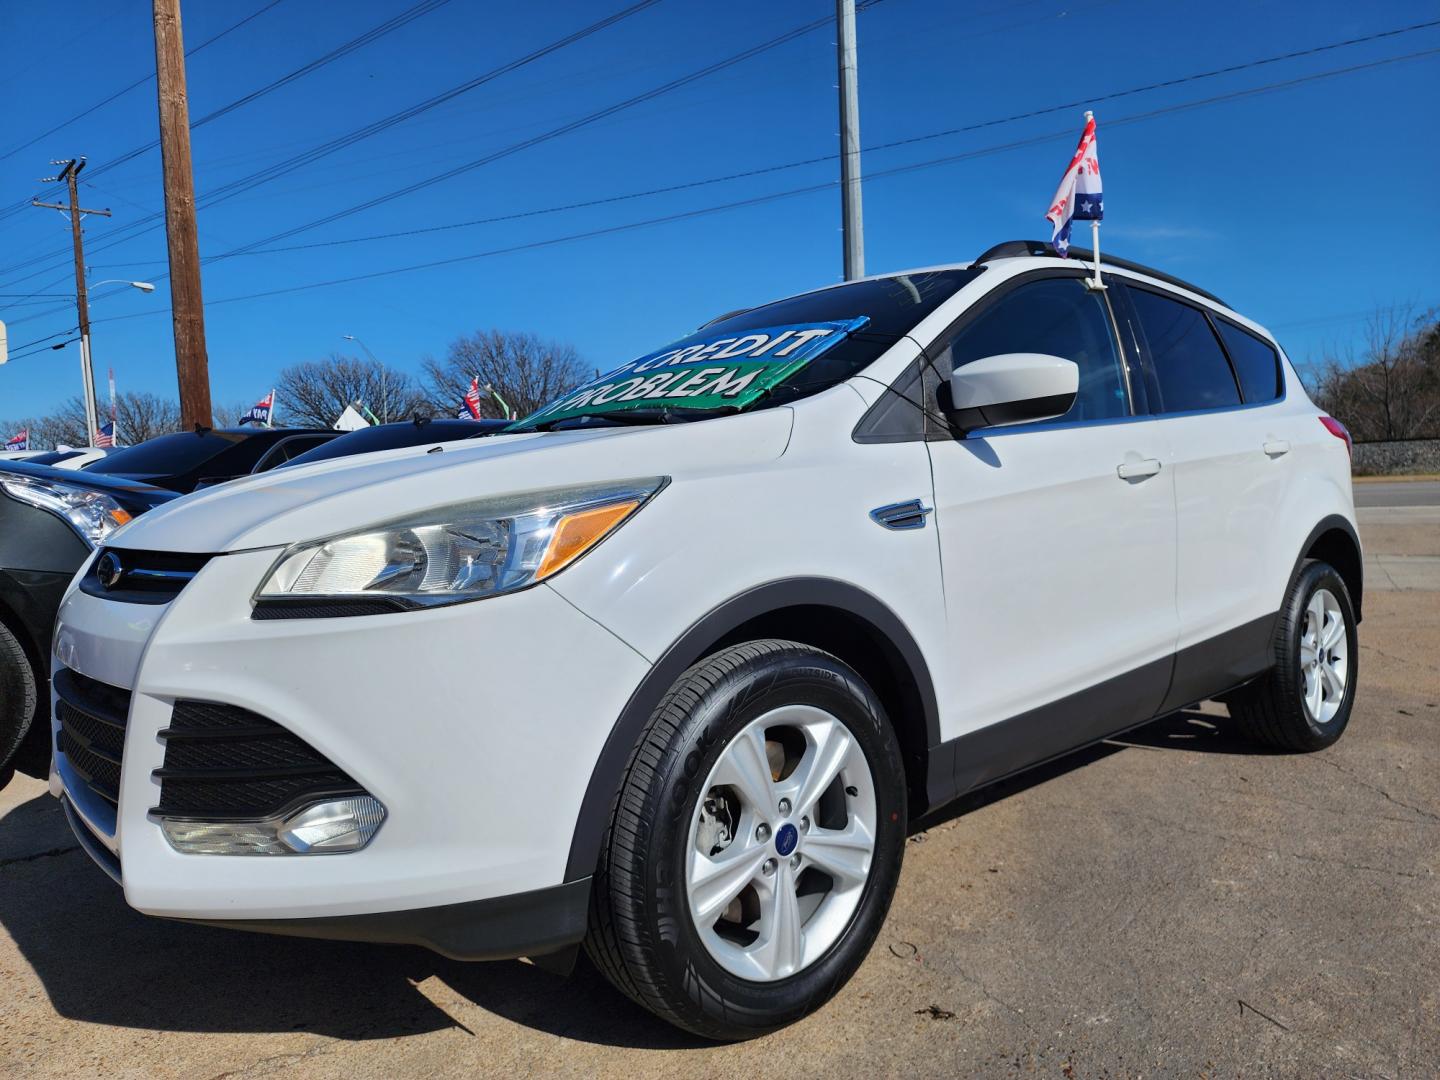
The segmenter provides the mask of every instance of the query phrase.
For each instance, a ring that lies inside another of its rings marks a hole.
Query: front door
[[[968,787],[1138,723],[1152,716],[1166,693],[1176,634],[1176,524],[1173,477],[1161,424],[1145,415],[1139,365],[1118,345],[1107,300],[1076,276],[1051,274],[1001,286],[929,349],[940,379],[965,363],[1001,353],[1042,353],[1072,359],[1080,368],[1079,393],[1072,409],[1061,419],[930,439],[948,625],[948,657],[957,674],[957,699],[943,703],[947,739],[955,739],[957,786]]]

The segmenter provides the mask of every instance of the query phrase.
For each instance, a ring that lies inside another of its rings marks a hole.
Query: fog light
[[[248,855],[326,854],[353,851],[364,848],[385,820],[387,810],[374,797],[365,795],[342,798],[306,806],[288,815],[249,820],[207,821],[161,818],[160,823],[168,841],[175,850],[191,854]]]

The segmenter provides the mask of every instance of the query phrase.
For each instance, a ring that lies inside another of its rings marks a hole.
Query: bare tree
[[[116,407],[117,434],[120,442],[126,445],[134,445],[159,435],[180,430],[180,412],[177,402],[151,393],[127,392],[117,396]]]
[[[572,345],[544,340],[530,333],[509,333],[491,328],[455,340],[442,361],[429,356],[422,360],[423,388],[433,409],[440,415],[455,415],[473,379],[478,378],[481,387],[491,386],[508,404],[517,416],[524,416],[584,380],[586,372]],[[488,393],[482,397],[481,411],[484,416],[501,417],[501,409]]]
[[[276,384],[277,393],[276,408],[278,421],[286,426],[306,426],[331,427],[348,405],[361,405],[383,421],[408,419],[419,411],[429,414],[424,396],[418,393],[411,375],[370,360],[333,354],[327,360],[299,363],[283,370]]]
[[[1377,311],[1367,326],[1364,350],[1358,361],[1353,352],[1325,356],[1312,378],[1316,402],[1343,421],[1358,441],[1389,441],[1440,435],[1440,320],[1435,309],[1416,317],[1412,308],[1404,305]]]

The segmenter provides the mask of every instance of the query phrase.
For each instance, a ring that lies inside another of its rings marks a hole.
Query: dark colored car
[[[494,434],[510,426],[511,421],[495,419],[474,420],[417,418],[411,421],[379,425],[355,430],[288,460],[281,467],[288,467],[359,454],[473,438]]]
[[[93,548],[124,521],[189,491],[277,467],[408,446],[445,442],[491,434],[508,426],[509,421],[418,420],[343,433],[330,430],[247,427],[165,435],[112,453],[79,472],[19,461],[0,462],[0,787],[7,781],[11,765],[36,776],[44,776],[49,758],[48,652],[58,605],[67,585]]]
[[[21,461],[0,463],[0,787],[8,778],[11,764],[37,776],[44,776],[49,757],[49,648],[59,602],[77,569],[103,539],[130,518],[178,497],[178,492],[121,477],[98,476]]]
[[[256,426],[227,429],[205,429],[159,436],[112,453],[86,468],[86,475],[109,475],[139,481],[181,493],[272,468],[338,437],[342,433],[329,429],[269,428]]]

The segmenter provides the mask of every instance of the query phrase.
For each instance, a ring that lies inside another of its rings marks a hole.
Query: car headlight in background
[[[319,599],[389,598],[401,606],[433,606],[476,599],[526,588],[558,573],[612,533],[662,488],[668,478],[654,477],[624,482],[547,490],[445,506],[420,515],[290,548],[281,556],[256,594],[257,603]]]
[[[91,547],[97,547],[114,531],[131,520],[132,515],[112,497],[104,493],[81,486],[20,474],[0,475],[0,489],[13,498],[52,513],[66,521]]]

